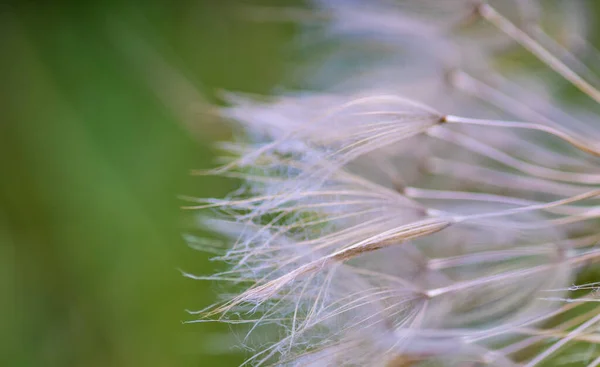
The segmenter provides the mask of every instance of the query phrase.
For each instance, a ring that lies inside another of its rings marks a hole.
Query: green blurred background
[[[285,71],[284,63],[295,29],[289,24],[248,22],[242,2],[226,1],[16,1],[0,4],[0,86],[2,118],[0,125],[0,281],[6,294],[0,300],[1,327],[0,366],[235,366],[243,360],[244,353],[226,353],[234,341],[226,326],[202,324],[181,325],[183,320],[193,319],[183,310],[202,308],[215,300],[213,285],[183,278],[178,269],[203,274],[211,274],[215,265],[208,260],[209,255],[190,249],[180,237],[187,219],[177,195],[220,196],[233,189],[236,183],[191,176],[190,169],[212,167],[216,154],[211,145],[230,136],[230,129],[207,114],[201,97],[219,88],[266,94],[280,81]],[[292,2],[272,1],[252,2],[261,5],[284,5]]]

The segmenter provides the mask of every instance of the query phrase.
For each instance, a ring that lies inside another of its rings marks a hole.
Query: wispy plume
[[[256,349],[248,365],[329,366],[482,366],[600,365],[598,279],[600,207],[600,143],[596,116],[561,103],[556,94],[560,78],[574,86],[589,104],[600,102],[595,65],[586,63],[597,53],[587,40],[587,2],[518,0],[490,1],[465,0],[333,1],[315,0],[310,11],[255,9],[253,14],[302,23],[309,40],[327,48],[326,58],[299,70],[304,91],[262,99],[232,92],[222,95],[227,106],[219,112],[246,132],[246,140],[222,145],[229,154],[222,166],[207,172],[245,180],[241,188],[225,199],[192,199],[187,209],[200,210],[206,225],[230,239],[216,259],[229,263],[228,271],[198,278],[230,282],[238,294],[227,295],[221,303],[197,312],[200,322],[213,321],[249,325],[245,342]],[[356,69],[346,70],[350,50],[365,50]],[[193,246],[216,252],[216,247],[196,240]]]

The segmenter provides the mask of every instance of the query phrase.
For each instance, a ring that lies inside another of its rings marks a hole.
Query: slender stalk
[[[523,367],[531,367],[535,366],[554,353],[567,343],[575,338],[583,331],[587,329],[600,321],[600,314],[597,315],[573,330],[569,333],[563,338],[559,341],[543,352],[539,354]]]
[[[546,203],[536,204],[518,208],[509,209],[501,211],[480,214],[476,214],[462,217],[462,220],[467,220],[488,218],[506,216],[532,211],[543,210],[547,211],[552,208],[595,197],[600,196],[600,189],[596,189],[584,193],[567,198]],[[460,219],[456,220],[460,222]]]
[[[600,91],[594,87],[571,69],[559,59],[551,53],[526,33],[520,29],[488,4],[481,4],[478,9],[480,15],[485,19],[498,28],[525,48],[548,66],[598,103],[600,103]]]
[[[493,282],[503,281],[515,278],[530,276],[539,272],[546,271],[550,271],[557,267],[558,263],[550,263],[525,269],[521,269],[499,274],[497,274],[472,280],[460,282],[443,287],[436,288],[428,290],[424,293],[430,298],[437,297],[446,294],[484,285]],[[600,258],[600,251],[591,251],[565,260],[570,264],[576,265],[583,262],[597,260]]]
[[[543,193],[558,196],[570,196],[578,194],[585,190],[587,187],[552,181],[540,178],[532,177],[488,168],[447,159],[435,158],[430,158],[428,166],[429,170],[436,175],[444,175],[461,180],[495,187],[503,190],[510,189],[519,192],[528,192]]]
[[[587,153],[600,157],[600,150],[593,145],[596,145],[581,138],[573,136],[567,132],[561,129],[535,123],[509,121],[495,120],[481,119],[461,117],[459,116],[447,115],[444,120],[449,123],[484,126],[489,127],[512,128],[534,130],[545,132],[561,139],[569,143],[579,149]]]
[[[600,174],[592,174],[571,172],[567,172],[551,169],[519,160],[508,154],[484,143],[467,135],[445,129],[433,128],[426,131],[429,136],[457,145],[519,171],[538,177],[558,181],[591,185],[596,185],[600,184]]]
[[[593,361],[589,364],[588,365],[587,367],[595,367],[600,366],[600,356],[598,357]]]

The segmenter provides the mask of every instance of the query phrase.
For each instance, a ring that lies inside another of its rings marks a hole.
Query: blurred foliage
[[[0,4],[1,93],[0,156],[2,175],[0,186],[0,277],[6,295],[0,302],[3,318],[0,366],[237,366],[245,355],[226,354],[231,343],[226,328],[203,324],[182,325],[181,321],[194,319],[183,310],[202,308],[215,300],[211,284],[182,278],[178,268],[205,274],[214,271],[207,255],[190,249],[181,238],[183,218],[178,195],[219,196],[233,189],[234,183],[190,176],[190,169],[211,167],[215,153],[210,145],[229,136],[229,128],[211,120],[200,97],[217,88],[263,93],[272,89],[284,73],[283,57],[294,30],[288,24],[251,22],[244,18],[243,3],[228,1],[150,1],[142,2],[127,1],[63,2],[23,1]]]

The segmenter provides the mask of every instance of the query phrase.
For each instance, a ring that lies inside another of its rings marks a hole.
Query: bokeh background
[[[181,324],[194,318],[183,310],[201,308],[216,300],[212,284],[183,278],[179,270],[208,275],[219,265],[209,262],[209,255],[190,249],[182,238],[192,223],[177,195],[221,196],[235,188],[236,182],[189,175],[192,169],[213,167],[216,154],[212,143],[229,138],[233,131],[209,113],[213,92],[220,89],[269,94],[285,76],[294,53],[290,45],[298,30],[288,22],[252,22],[246,5],[286,6],[300,3],[293,0],[250,1],[204,0],[108,0],[104,1],[16,1],[0,3],[0,282],[5,295],[0,298],[0,366],[237,366],[244,360],[244,352],[228,348],[236,341],[223,324]]]
[[[114,1],[16,1],[0,4],[0,262],[0,283],[5,295],[0,298],[0,366],[236,366],[244,359],[244,353],[227,350],[234,342],[224,326],[202,324],[182,325],[182,321],[194,319],[183,310],[201,308],[216,300],[211,284],[183,278],[178,269],[208,275],[215,269],[209,255],[190,249],[181,237],[189,224],[177,195],[220,196],[235,188],[235,182],[214,180],[190,175],[190,170],[215,166],[213,142],[229,139],[231,129],[206,113],[206,101],[218,88],[265,94],[274,88],[285,72],[285,61],[295,29],[291,24],[252,22],[245,14],[245,2],[235,1],[118,0]],[[251,2],[260,5],[286,5],[294,2],[271,1]]]

